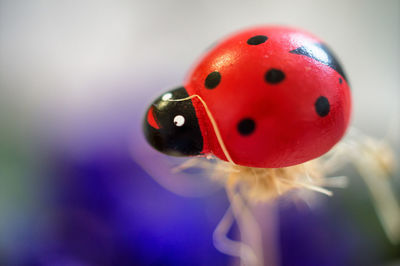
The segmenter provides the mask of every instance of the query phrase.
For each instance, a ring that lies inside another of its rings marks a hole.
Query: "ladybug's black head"
[[[155,100],[149,108],[145,117],[143,124],[144,134],[147,140],[154,148],[163,153],[170,155],[178,156],[199,155],[203,149],[203,140],[195,110],[191,99],[180,101],[173,101],[179,99],[183,99],[189,97],[188,93],[184,87],[179,87],[164,94]]]

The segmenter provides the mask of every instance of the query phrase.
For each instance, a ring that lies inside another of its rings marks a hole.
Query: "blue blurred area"
[[[5,265],[229,265],[235,260],[216,251],[212,243],[212,234],[228,205],[223,190],[203,198],[187,198],[175,195],[158,184],[133,161],[126,142],[129,132],[116,131],[116,135],[109,135],[100,142],[94,139],[97,145],[87,142],[88,147],[96,147],[94,152],[84,158],[72,156],[64,146],[40,146],[40,152],[36,153],[38,146],[32,144],[28,157],[24,146],[12,159],[19,163],[17,168],[27,168],[25,177],[20,179],[19,187],[26,189],[28,200],[13,209],[14,216],[6,217],[8,233],[2,240],[1,257]],[[333,198],[321,197],[322,205],[314,209],[300,201],[292,202],[284,197],[278,204],[278,255],[281,265],[378,265],[399,258],[399,249],[389,244],[382,231],[362,182],[355,177],[351,186],[344,190],[336,190]],[[31,176],[39,176],[34,181],[42,183],[37,187],[29,183]],[[237,239],[237,230],[233,230],[230,235]],[[9,151],[1,161],[11,158]],[[266,226],[265,221],[259,220],[261,227]],[[348,173],[356,177],[355,173],[348,169]]]
[[[126,145],[110,150],[97,148],[96,155],[84,161],[77,160],[68,156],[61,151],[48,151],[46,163],[49,167],[46,177],[42,180],[47,182],[48,194],[42,202],[47,212],[39,214],[46,216],[47,227],[33,226],[31,230],[38,231],[36,237],[30,240],[33,247],[26,250],[21,249],[18,254],[5,254],[6,265],[227,265],[228,258],[215,250],[212,244],[212,232],[228,204],[222,192],[207,199],[195,199],[179,197],[161,187],[137,165],[133,162]],[[14,230],[20,230],[17,225]]]

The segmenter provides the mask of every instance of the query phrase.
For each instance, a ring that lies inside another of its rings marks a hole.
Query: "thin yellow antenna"
[[[224,154],[229,162],[235,165],[236,165],[229,154],[229,153],[224,143],[221,135],[216,122],[212,114],[204,100],[198,95],[193,95],[185,98],[179,99],[170,99],[167,101],[183,101],[195,98],[196,97],[198,98],[203,105],[210,120],[212,125],[218,141]]]

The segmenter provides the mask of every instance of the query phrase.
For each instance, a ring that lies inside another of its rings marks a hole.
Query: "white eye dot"
[[[162,96],[162,100],[165,101],[166,101],[172,98],[172,93],[166,93]]]
[[[181,115],[178,115],[174,117],[174,124],[178,127],[179,127],[183,126],[185,122],[185,118]]]

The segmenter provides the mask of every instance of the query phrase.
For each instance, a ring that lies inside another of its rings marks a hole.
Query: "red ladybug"
[[[201,58],[187,77],[184,86],[167,92],[154,101],[148,111],[144,121],[144,131],[147,141],[156,149],[167,154],[180,156],[213,154],[223,160],[227,160],[242,166],[266,168],[278,168],[299,164],[323,155],[342,138],[348,125],[351,111],[351,93],[344,71],[329,49],[317,37],[297,29],[273,26],[263,26],[248,29],[234,34],[221,41]]]

